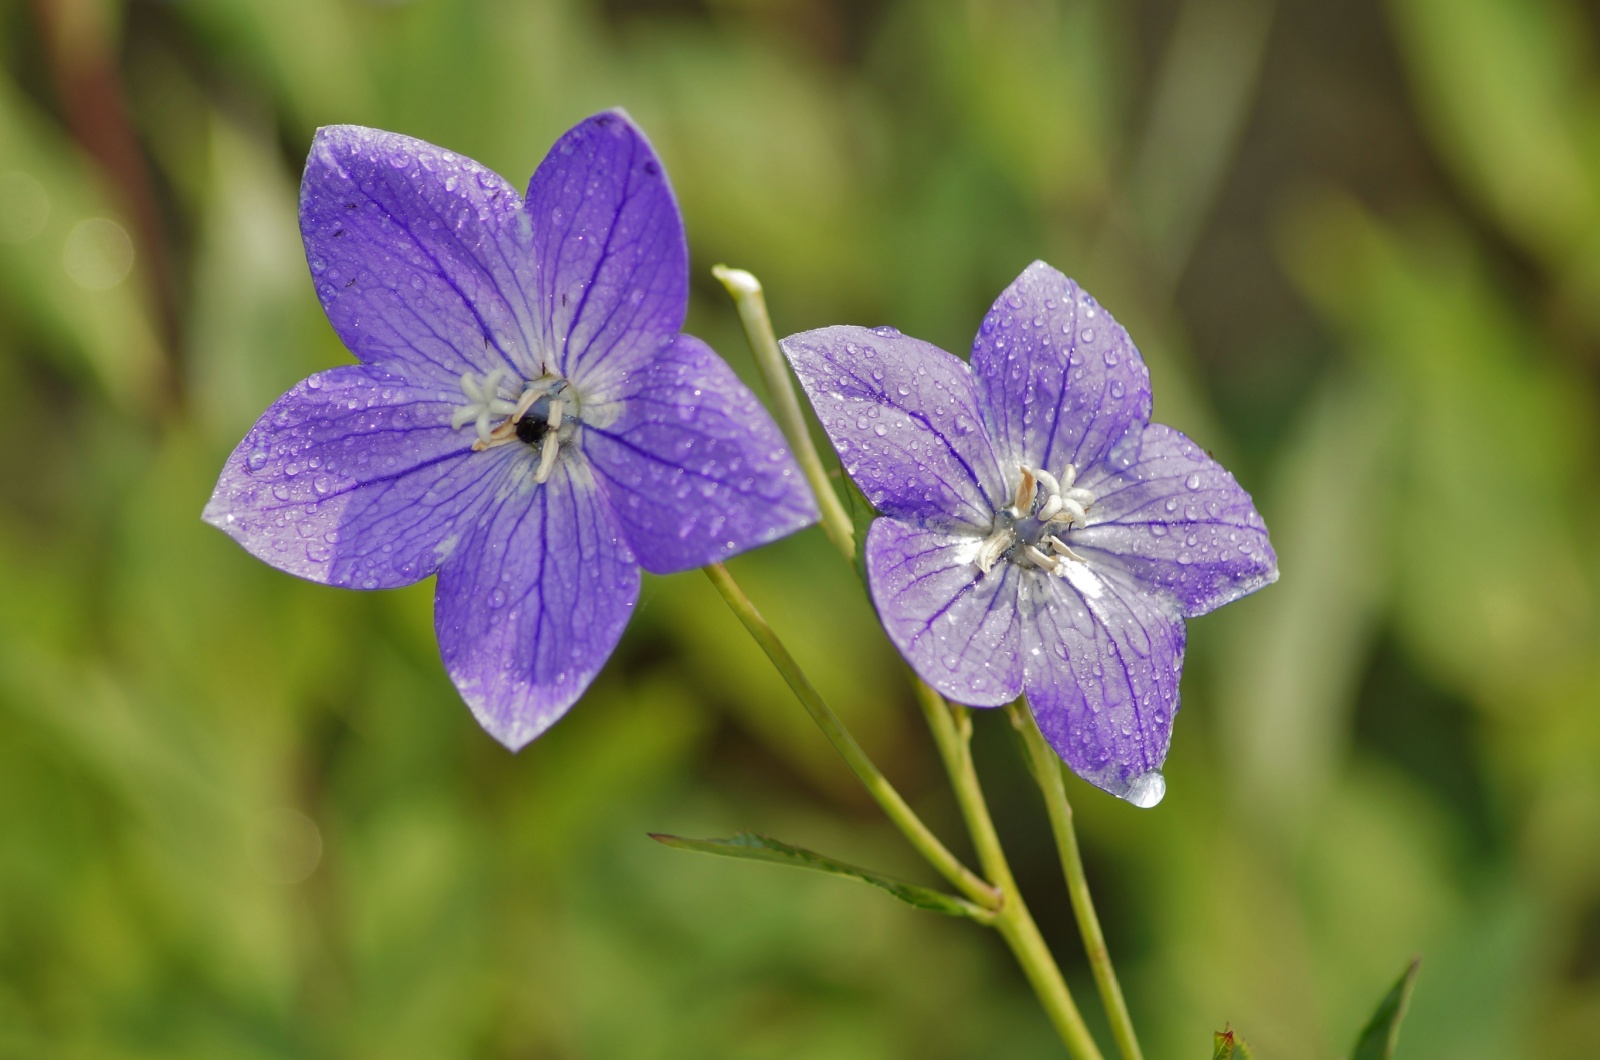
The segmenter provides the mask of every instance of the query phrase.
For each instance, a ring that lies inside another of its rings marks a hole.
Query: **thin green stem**
[[[853,523],[833,487],[813,441],[771,323],[760,282],[750,272],[718,264],[711,270],[734,300],[765,385],[775,406],[774,415],[806,477],[817,500],[825,533],[847,560],[853,560],[855,547]]]
[[[970,747],[971,721],[965,707],[949,706],[937,692],[919,679],[913,679],[915,691],[943,760],[984,872],[1004,898],[994,925],[1005,939],[1068,1050],[1077,1060],[1104,1060],[1075,1003],[1055,961],[1028,910],[1004,854],[973,764]]]
[[[1099,994],[1123,1060],[1142,1060],[1142,1054],[1094,907],[1084,870],[1073,821],[1073,812],[1067,797],[1059,758],[1045,740],[1030,712],[1020,700],[1007,707],[1012,724],[1021,736],[1032,772],[1042,792],[1058,849],[1071,903]]]
[[[820,728],[886,814],[930,864],[972,901],[986,909],[998,909],[1002,900],[996,889],[963,865],[925,825],[885,777],[816,690],[793,657],[723,565],[715,562],[703,570],[755,641],[761,647]]]

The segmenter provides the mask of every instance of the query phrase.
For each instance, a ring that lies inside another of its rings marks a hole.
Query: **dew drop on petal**
[[[1123,798],[1134,806],[1147,809],[1155,806],[1161,802],[1166,792],[1166,783],[1160,771],[1152,770],[1141,775],[1133,780]]]

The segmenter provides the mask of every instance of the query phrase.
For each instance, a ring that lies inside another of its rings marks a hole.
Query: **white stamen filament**
[[[559,447],[558,431],[562,421],[564,412],[562,398],[556,397],[551,400],[547,419],[548,430],[543,439],[540,460],[535,476],[535,483],[544,483],[548,478],[554,466]]]
[[[1059,560],[1042,552],[1032,544],[1025,544],[1022,549],[1024,555],[1037,566],[1047,571],[1053,572],[1059,564]]]
[[[1057,537],[1050,534],[1046,539],[1046,543],[1050,545],[1055,553],[1081,563],[1087,563],[1086,559],[1074,551]]]

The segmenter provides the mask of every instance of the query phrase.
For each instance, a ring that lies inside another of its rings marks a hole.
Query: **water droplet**
[[[1155,806],[1161,802],[1166,792],[1166,783],[1162,774],[1157,770],[1152,770],[1138,777],[1133,780],[1123,798],[1134,806],[1147,809]]]
[[[1198,490],[1201,484],[1201,480],[1199,474],[1192,474],[1187,478],[1185,483],[1188,489],[1193,490]]]
[[[250,454],[247,460],[247,465],[250,471],[259,471],[264,467],[268,459],[268,453],[263,450],[256,450]]]

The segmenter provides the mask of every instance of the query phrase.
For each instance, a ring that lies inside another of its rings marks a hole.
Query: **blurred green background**
[[[443,676],[431,635],[431,587],[368,595],[306,585],[257,563],[198,517],[224,456],[268,402],[303,374],[348,359],[321,315],[302,257],[294,209],[299,170],[315,126],[350,121],[402,131],[477,157],[521,185],[559,131],[600,107],[627,106],[664,155],[688,218],[696,285],[690,326],[754,379],[736,319],[706,271],[723,260],[763,277],[780,334],[831,323],[891,324],[960,352],[992,296],[1036,256],[1081,279],[1130,329],[1152,365],[1158,414],[1211,448],[1258,498],[1281,556],[1281,583],[1196,624],[1163,805],[1141,812],[1071,781],[1092,882],[1151,1059],[1208,1055],[1209,1033],[1231,1020],[1268,1059],[1336,1057],[1410,954],[1425,956],[1401,1060],[1594,1057],[1600,1041],[1600,465],[1600,12],[1567,0],[606,0],[0,0],[0,984],[0,1057],[1045,1058],[1059,1048],[997,938],[843,882],[664,850],[643,833],[754,830],[926,880],[699,575],[651,580],[619,652],[584,701],[544,739],[513,757],[479,731]],[[953,843],[959,826],[897,666],[850,574],[812,531],[735,564],[748,589],[888,772]],[[1002,718],[978,718],[979,761],[1025,890],[1092,1020],[1097,1009],[1045,827]]]

